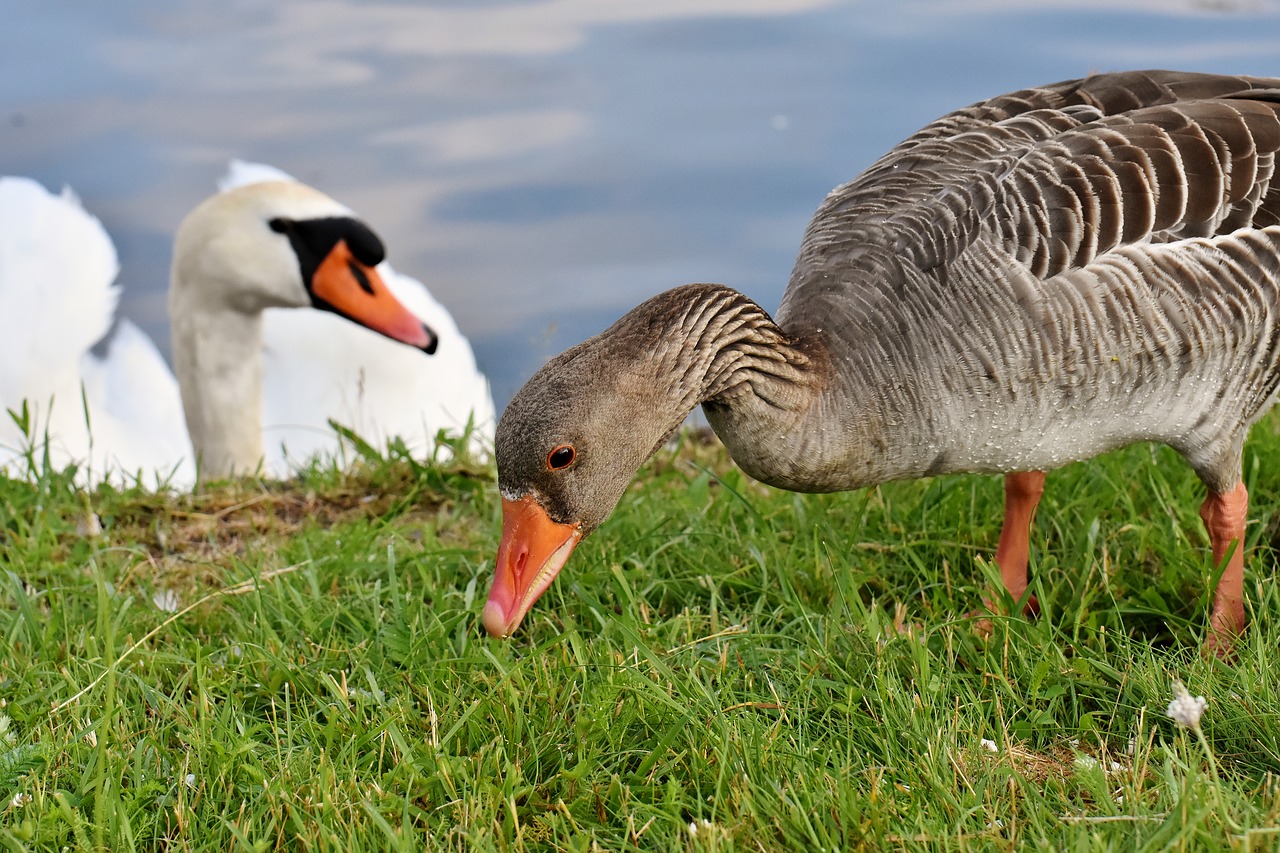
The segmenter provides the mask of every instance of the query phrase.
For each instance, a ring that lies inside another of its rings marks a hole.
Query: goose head
[[[579,347],[546,364],[510,402],[496,428],[495,445],[504,524],[492,589],[481,619],[490,635],[504,637],[513,633],[527,612],[553,581],[580,540],[600,525],[617,504],[644,457],[629,465],[627,459],[643,452],[636,446],[633,454],[603,437],[627,432],[616,427],[634,420],[635,412],[621,412],[617,394],[600,387],[599,372],[604,366],[597,354]],[[597,389],[598,393],[583,394],[585,388]]]
[[[393,297],[375,268],[386,257],[379,237],[345,207],[315,189],[296,182],[272,181],[248,185],[212,196],[190,213],[180,226],[175,240],[170,299],[173,316],[230,312],[252,317],[271,307],[309,307],[331,311],[390,338],[432,353],[437,345],[436,335]]]
[[[707,341],[686,335],[679,324],[689,313],[690,298],[702,292],[690,287],[666,292],[633,310],[605,332],[572,348],[546,363],[511,400],[500,418],[495,435],[495,453],[503,512],[503,528],[490,595],[481,618],[490,636],[509,637],[538,598],[547,590],[581,539],[595,530],[614,510],[636,472],[681,423],[700,397],[702,372],[681,369],[685,363],[694,363]]]

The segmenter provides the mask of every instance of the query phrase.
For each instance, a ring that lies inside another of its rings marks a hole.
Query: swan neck
[[[171,302],[173,354],[190,439],[202,478],[213,479],[253,473],[259,469],[263,456],[261,425],[262,387],[262,313],[246,314],[229,308],[192,310],[178,299]]]

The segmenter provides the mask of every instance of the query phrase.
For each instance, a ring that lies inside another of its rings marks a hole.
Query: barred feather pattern
[[[850,447],[843,466],[858,475],[824,481],[821,488],[844,488],[879,480],[958,470],[1004,471],[1051,467],[1138,440],[1163,440],[1181,451],[1211,487],[1226,488],[1239,477],[1239,448],[1246,431],[1273,398],[1280,373],[1276,283],[1280,244],[1280,187],[1273,181],[1280,142],[1280,81],[1153,71],[1101,76],[1008,95],[953,113],[916,133],[857,179],[831,192],[807,231],[777,322],[790,336],[819,336],[836,366],[817,411],[828,420],[865,426],[887,458],[863,465],[867,447]]]
[[[672,390],[687,410],[708,399],[726,399],[749,395],[767,401],[770,388],[776,383],[794,384],[799,382],[807,362],[803,354],[787,346],[787,338],[758,304],[734,290],[717,285],[694,285],[683,289],[688,298],[680,301],[681,315],[676,319],[674,334],[693,342],[694,346],[668,351],[673,360],[663,371],[673,379]]]

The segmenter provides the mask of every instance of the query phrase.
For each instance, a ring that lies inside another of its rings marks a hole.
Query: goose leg
[[[1043,492],[1046,474],[1042,471],[1011,472],[1004,477],[1005,513],[995,558],[996,563],[1000,567],[1003,583],[1014,600],[1019,600],[1028,587],[1029,535],[1037,506]],[[1026,604],[1026,615],[1037,615],[1039,610],[1038,603],[1033,595]]]
[[[1222,493],[1211,491],[1199,511],[1209,533],[1215,566],[1220,566],[1234,543],[1235,547],[1223,570],[1215,594],[1204,652],[1224,658],[1231,654],[1235,640],[1244,631],[1245,615],[1243,596],[1243,545],[1248,502],[1248,495],[1243,482],[1238,482],[1232,490]]]

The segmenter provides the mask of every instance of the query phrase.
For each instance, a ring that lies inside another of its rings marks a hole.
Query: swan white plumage
[[[177,382],[149,338],[124,318],[103,344],[119,296],[115,250],[100,223],[84,211],[70,190],[52,196],[33,180],[0,179],[0,316],[7,327],[0,338],[0,405],[14,409],[25,399],[34,415],[34,439],[49,435],[49,456],[55,465],[80,462],[83,480],[128,480],[140,472],[145,483],[166,481],[183,488],[194,482],[195,472]],[[399,435],[418,456],[431,453],[437,430],[459,431],[473,421],[477,443],[490,442],[495,416],[487,382],[476,368],[471,348],[448,314],[417,281],[398,275],[384,263],[377,268],[388,288],[435,330],[440,343],[431,357],[323,311],[268,310],[265,314],[260,354],[239,353],[246,364],[261,363],[262,373],[259,457],[265,474],[285,477],[298,464],[318,454],[341,458],[342,443],[328,424],[330,419],[349,426],[376,445]],[[270,167],[234,163],[223,190],[269,179],[279,188],[263,187],[261,195],[315,195],[302,206],[314,216],[349,217],[347,209],[302,185],[279,186],[288,177]],[[14,471],[27,440],[7,416],[0,425],[0,465]],[[223,413],[252,421],[252,406],[222,406]],[[262,264],[297,266],[297,256],[283,252]],[[302,304],[300,295],[272,295],[265,304]],[[219,263],[215,240],[214,260],[194,265],[201,271]],[[255,208],[260,216],[273,215],[268,201]],[[175,357],[185,347],[175,325]]]
[[[100,479],[105,472],[148,472],[181,485],[195,481],[177,382],[151,340],[129,320],[120,318],[110,341],[109,357],[92,352],[111,328],[120,292],[115,280],[119,267],[114,246],[100,222],[85,211],[70,188],[54,196],[32,179],[0,176],[0,401],[0,407],[21,412],[25,400],[29,419],[26,432],[6,413],[0,412],[0,467],[18,475],[29,473],[21,459],[31,449],[59,468],[78,462],[83,480]]]

